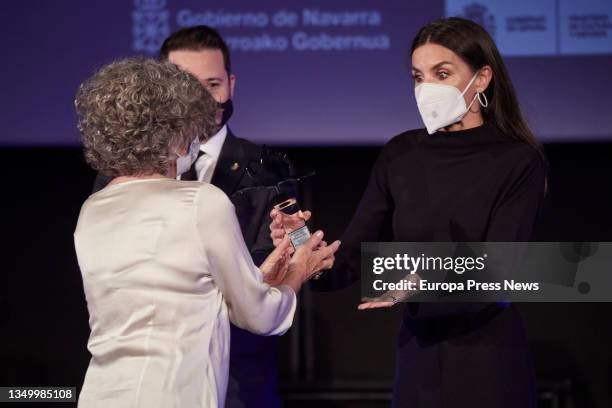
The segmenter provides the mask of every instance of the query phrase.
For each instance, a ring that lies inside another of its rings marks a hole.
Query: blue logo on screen
[[[166,0],[135,0],[132,14],[133,26],[132,30],[133,34],[133,50],[149,54],[153,54],[157,53],[165,38],[169,36],[171,31],[169,22],[170,12],[165,9],[166,5]]]
[[[472,3],[462,8],[462,12],[460,16],[473,21],[480,25],[484,27],[491,37],[495,38],[495,33],[496,29],[495,22],[495,18],[493,14],[489,12],[489,9],[484,5],[477,3]]]

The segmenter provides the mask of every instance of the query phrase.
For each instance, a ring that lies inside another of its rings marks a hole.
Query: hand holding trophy
[[[288,199],[274,206],[280,216],[280,223],[283,230],[288,236],[294,248],[296,248],[310,238],[310,232],[306,224],[306,219],[295,198],[288,198]]]
[[[272,220],[270,224],[271,238],[275,247],[281,244],[287,235],[294,249],[296,249],[310,238],[311,235],[306,223],[311,217],[311,211],[301,211],[300,207],[295,198],[289,198],[274,206],[270,214]],[[316,280],[321,276],[323,270],[330,269],[333,265],[335,258],[333,254],[321,260],[321,262],[314,267],[312,278]],[[327,246],[327,242],[322,240],[315,250],[317,250]]]

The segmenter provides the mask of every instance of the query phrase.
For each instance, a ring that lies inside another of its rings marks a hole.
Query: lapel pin
[[[232,172],[233,171],[236,171],[240,169],[240,166],[238,162],[234,162],[231,167]]]

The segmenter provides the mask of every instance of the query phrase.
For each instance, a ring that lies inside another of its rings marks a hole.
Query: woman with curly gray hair
[[[194,77],[171,64],[148,60],[127,59],[106,66],[79,87],[75,104],[87,162],[96,170],[114,178],[108,186],[88,198],[82,207],[74,236],[90,318],[91,335],[87,344],[92,356],[79,399],[80,407],[223,407],[227,383],[229,350],[229,321],[242,328],[264,335],[282,335],[291,325],[296,304],[296,295],[303,283],[320,270],[331,266],[339,241],[326,247],[320,231],[290,256],[288,239],[278,247],[259,268],[254,265],[242,237],[232,204],[222,191],[207,182],[175,180],[177,175],[187,171],[195,159],[201,142],[214,132],[218,105]]]

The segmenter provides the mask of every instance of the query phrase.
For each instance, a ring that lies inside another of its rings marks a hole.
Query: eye
[[[450,74],[447,72],[443,71],[439,71],[438,74],[438,78],[441,80],[443,80],[448,78]]]
[[[422,81],[422,76],[418,74],[413,74],[413,79],[415,83],[418,83]]]

